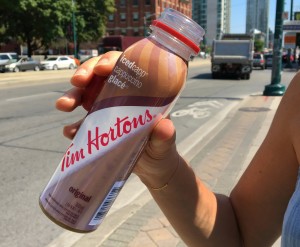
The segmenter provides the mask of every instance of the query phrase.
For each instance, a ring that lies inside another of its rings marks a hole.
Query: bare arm
[[[181,157],[179,165],[176,173],[166,188],[162,190],[157,191],[149,189],[153,197],[177,232],[188,246],[224,246],[224,242],[228,246],[241,246],[241,241],[234,213],[229,198],[223,195],[216,195],[209,190],[195,175],[193,170],[186,163]],[[143,181],[148,185],[149,181]]]
[[[207,189],[200,180],[182,159],[178,170],[166,189],[159,191],[150,190],[151,194],[182,238],[191,246],[222,246],[222,243],[228,243],[228,246],[271,246],[280,235],[285,211],[290,198],[294,190],[299,167],[299,163],[296,155],[295,148],[299,151],[300,145],[300,113],[299,109],[300,103],[300,88],[299,84],[300,76],[299,73],[294,79],[286,93],[280,105],[268,134],[248,168],[228,198],[222,195],[216,195]],[[156,176],[152,176],[150,180],[145,179],[141,176],[145,183],[150,185],[161,184],[162,179],[154,180]],[[168,164],[169,159],[164,161],[164,167]],[[174,159],[169,166],[174,166]],[[167,157],[176,156],[172,154]]]
[[[234,189],[231,194],[232,202],[234,208],[238,219],[242,235],[247,246],[270,246],[280,236],[281,232],[284,214],[291,196],[294,191],[299,167],[299,156],[298,159],[300,147],[296,142],[300,138],[299,123],[300,113],[299,109],[300,99],[299,95],[300,91],[300,87],[299,82],[300,78],[300,74],[297,74],[292,81],[281,102],[269,131],[264,141],[247,169]]]

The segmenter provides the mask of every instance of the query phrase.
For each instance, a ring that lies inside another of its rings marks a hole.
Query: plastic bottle
[[[146,143],[152,129],[159,120],[168,114],[183,88],[187,75],[188,61],[191,55],[195,55],[200,51],[199,44],[204,34],[204,30],[195,22],[182,14],[172,9],[165,9],[160,18],[154,21],[150,27],[152,31],[149,37],[143,39],[134,44],[122,53],[112,72],[108,77],[101,91],[52,177],[40,197],[39,203],[44,213],[57,224],[67,229],[78,232],[87,232],[95,230],[100,224],[129,176],[136,162]]]

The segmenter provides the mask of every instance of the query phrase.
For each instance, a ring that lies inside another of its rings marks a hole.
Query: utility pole
[[[75,12],[75,8],[74,1],[72,0],[72,20],[73,32],[74,48],[74,57],[77,58],[78,58],[77,49],[77,38],[76,25]]]
[[[265,86],[265,91],[264,89],[263,95],[270,96],[282,96],[285,92],[285,87],[284,85],[279,82],[281,82],[282,64],[282,47],[283,25],[283,20],[284,4],[284,0],[277,0],[276,9],[275,29],[274,38],[273,56],[272,69],[272,73],[271,84]]]
[[[291,0],[290,14],[290,20],[293,20],[293,0]]]

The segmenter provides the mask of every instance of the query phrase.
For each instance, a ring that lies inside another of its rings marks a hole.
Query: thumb
[[[172,121],[169,119],[161,119],[154,129],[151,136],[147,147],[146,150],[147,153],[151,158],[156,160],[165,159],[167,155],[171,152],[175,143],[176,135],[175,128]]]
[[[144,151],[142,155],[138,161],[137,165],[134,169],[135,174],[139,176],[142,181],[147,185],[156,185],[155,188],[163,182],[168,181],[170,174],[174,173],[174,165],[178,163],[178,154],[176,149],[175,140],[176,139],[175,128],[171,120],[169,119],[162,119],[155,127],[152,133]]]

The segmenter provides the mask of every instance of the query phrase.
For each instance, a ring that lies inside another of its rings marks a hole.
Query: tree
[[[114,0],[82,0],[74,1],[74,6],[72,0],[61,0],[57,1],[47,0],[1,0],[0,11],[0,41],[9,38],[15,38],[18,42],[27,44],[28,52],[28,56],[30,57],[33,51],[42,47],[48,47],[50,43],[60,38],[66,37],[67,27],[72,21],[72,14],[75,13],[76,17],[76,22],[79,34],[78,37],[80,41],[85,41],[93,38],[102,36],[105,29],[106,17],[109,13],[113,13],[114,9]]]
[[[47,46],[55,37],[61,37],[64,33],[60,24],[71,18],[71,3],[65,0],[61,1],[41,0],[2,0],[2,4],[0,6],[0,22],[4,27],[5,30],[1,37],[7,38],[9,37],[14,39],[21,43],[26,43],[28,50],[28,56],[31,56],[33,50],[35,50],[43,46]]]
[[[107,15],[114,13],[115,9],[114,7],[115,1],[113,0],[108,0],[104,1],[98,0],[99,1],[91,0],[74,0],[74,8],[76,19],[77,48],[79,50],[80,43],[88,41],[98,40],[105,33],[106,29]]]
[[[254,43],[254,47],[256,52],[262,52],[264,48],[264,41],[263,41],[260,39],[255,39]]]

